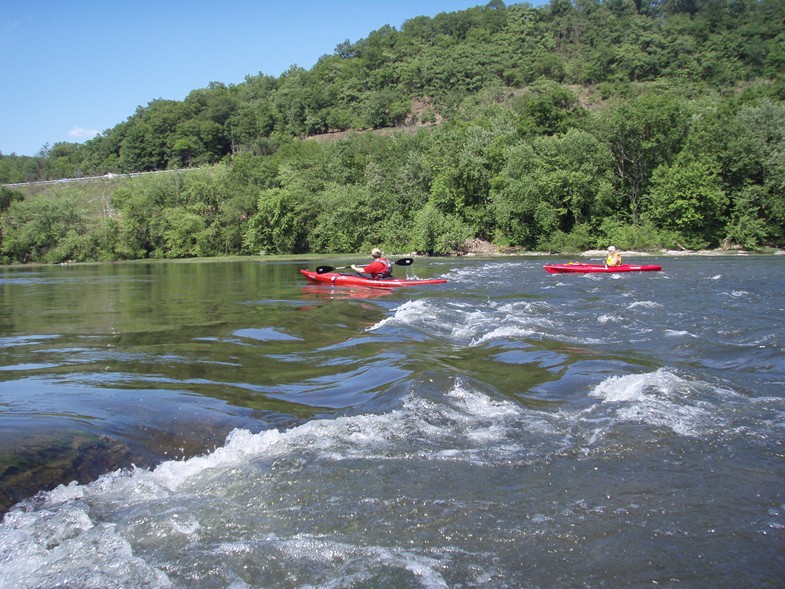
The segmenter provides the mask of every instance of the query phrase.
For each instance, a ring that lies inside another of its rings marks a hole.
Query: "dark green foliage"
[[[371,247],[438,254],[460,250],[468,238],[482,238],[503,245],[559,251],[615,245],[625,248],[746,246],[782,246],[785,242],[785,58],[782,28],[785,0],[700,0],[656,2],[625,0],[554,0],[540,7],[494,1],[468,10],[410,19],[399,30],[386,25],[353,44],[347,40],[309,70],[293,66],[278,78],[259,73],[234,86],[216,82],[192,92],[182,101],[154,100],[118,125],[86,143],[45,146],[36,158],[0,155],[0,183],[135,172],[171,171],[122,181],[101,195],[102,208],[92,208],[66,189],[64,198],[2,192],[2,254],[5,261],[47,261],[242,254],[363,251]],[[338,140],[319,142],[308,137],[338,131],[353,131]]]
[[[390,127],[401,124],[410,113],[412,100],[428,96],[443,115],[467,96],[495,86],[522,87],[535,82],[520,108],[523,128],[532,132],[563,132],[582,113],[576,106],[574,93],[559,84],[625,84],[670,79],[723,90],[761,77],[782,81],[785,61],[782,27],[783,0],[714,1],[635,3],[630,0],[555,2],[539,8],[494,0],[485,6],[406,21],[400,31],[386,25],[353,44],[345,41],[308,71],[294,65],[277,79],[260,73],[235,86],[213,82],[206,88],[192,91],[183,101],[154,100],[123,122],[80,147],[54,149],[44,159],[61,160],[35,172],[39,178],[122,171],[156,170],[213,163],[238,152],[262,153],[275,147],[275,137],[299,137],[337,130]]]
[[[613,156],[618,185],[622,193],[627,195],[627,210],[618,212],[628,213],[633,223],[638,223],[642,198],[648,188],[652,173],[659,165],[668,165],[680,151],[687,136],[689,113],[684,102],[679,98],[655,91],[650,91],[638,97],[622,102],[613,108],[605,121],[606,139]]]
[[[506,166],[494,180],[493,205],[499,229],[510,245],[519,245],[532,248],[545,244],[555,232],[570,233],[577,226],[581,226],[600,215],[617,215],[610,171],[612,158],[607,146],[588,132],[572,129],[563,135],[545,136],[512,147],[507,154]]]
[[[652,179],[652,188],[649,198],[649,215],[656,225],[679,235],[684,246],[689,249],[699,249],[716,244],[722,239],[723,215],[727,207],[727,198],[721,184],[716,164],[709,160],[695,160],[684,164],[678,163],[672,166],[661,166],[656,170]]]
[[[519,131],[523,136],[550,135],[567,130],[579,124],[580,119],[586,115],[585,111],[579,107],[578,101],[573,91],[566,87],[544,78],[540,78],[529,87],[526,93],[514,101],[514,108],[520,119],[518,123]]]
[[[13,202],[23,200],[24,196],[18,191],[5,187],[0,187],[0,213],[5,212]]]
[[[58,199],[42,198],[12,202],[3,218],[2,235],[2,249],[4,257],[21,262],[40,261],[55,263],[74,258],[81,260],[91,257],[83,249],[82,241],[87,232],[86,219],[73,198],[66,197]]]

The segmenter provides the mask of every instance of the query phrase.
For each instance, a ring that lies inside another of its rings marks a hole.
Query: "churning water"
[[[785,256],[658,258],[664,273],[549,276],[536,258],[418,260],[407,272],[422,277],[445,276],[450,283],[386,293],[303,284],[296,262],[260,263],[257,260],[5,270],[0,274],[0,439],[10,497],[33,471],[39,478],[65,460],[62,476],[97,481],[67,484],[22,500],[0,523],[0,587],[109,587],[307,588],[785,587]]]

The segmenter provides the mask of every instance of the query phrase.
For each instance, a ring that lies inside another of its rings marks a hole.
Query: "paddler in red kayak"
[[[622,265],[622,258],[621,254],[617,252],[615,246],[611,245],[608,249],[608,255],[605,261],[605,267],[616,267]]]
[[[382,256],[381,249],[375,248],[370,252],[374,260],[368,265],[363,267],[363,266],[352,265],[351,269],[358,273],[364,273],[368,275],[373,279],[390,278],[392,277],[392,263]]]

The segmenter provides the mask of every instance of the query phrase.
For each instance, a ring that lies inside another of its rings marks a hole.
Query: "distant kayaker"
[[[605,267],[616,267],[622,265],[622,257],[620,253],[618,253],[615,246],[611,245],[608,249],[608,255],[605,261]]]
[[[371,254],[373,261],[368,265],[363,267],[363,266],[352,265],[351,267],[355,272],[368,274],[372,279],[388,278],[392,277],[392,263],[382,256],[381,250],[377,248],[373,248]]]

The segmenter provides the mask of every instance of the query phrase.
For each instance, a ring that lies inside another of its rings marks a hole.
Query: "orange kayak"
[[[401,279],[395,278],[377,279],[373,279],[354,274],[331,272],[318,273],[314,271],[304,269],[300,269],[300,273],[310,282],[329,284],[339,286],[359,286],[371,288],[379,288],[386,289],[403,287],[447,283],[446,279],[439,278],[433,279]]]
[[[544,269],[548,272],[553,274],[572,273],[608,273],[661,271],[662,267],[659,265],[638,265],[624,264],[614,267],[607,267],[601,264],[575,263],[568,263],[564,264],[548,264],[544,265]]]

